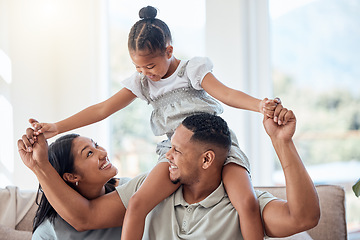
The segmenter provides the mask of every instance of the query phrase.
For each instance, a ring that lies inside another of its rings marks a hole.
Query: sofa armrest
[[[317,185],[316,189],[318,193],[320,204],[321,215],[319,223],[316,227],[307,231],[312,238],[317,240],[328,239],[347,239],[347,232],[345,210],[345,193],[344,189],[340,186],[336,185]],[[256,187],[256,189],[270,192],[272,194],[277,197],[282,199],[286,199],[286,190],[285,186],[277,186],[273,187]]]
[[[24,231],[28,231],[32,232],[33,226],[33,222],[38,206],[35,202],[33,204],[22,220],[16,225],[15,229],[17,230]]]

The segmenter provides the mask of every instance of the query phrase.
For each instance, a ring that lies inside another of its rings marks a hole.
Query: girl
[[[213,114],[219,114],[223,111],[222,107],[215,99],[235,108],[244,109],[264,113],[271,117],[275,116],[274,109],[279,100],[259,100],[239,91],[227,87],[217,80],[212,73],[212,64],[209,59],[196,57],[188,61],[178,60],[173,54],[172,38],[168,26],[162,21],[156,18],[157,12],[155,8],[148,6],[140,10],[139,15],[141,19],[133,25],[129,33],[128,44],[129,53],[137,72],[123,81],[124,87],[117,93],[105,101],[89,107],[66,119],[55,123],[36,123],[30,118],[30,122],[39,133],[44,133],[47,138],[77,128],[97,122],[126,107],[137,97],[146,101],[154,107],[151,118],[151,126],[155,135],[167,135],[167,139],[158,145],[159,162],[150,173],[140,189],[131,198],[124,221],[122,239],[141,239],[144,227],[145,218],[149,211],[178,188],[178,184],[171,183],[169,176],[169,164],[164,155],[171,147],[170,139],[175,129],[186,116],[196,113],[205,112]],[[244,239],[263,239],[263,231],[258,204],[250,181],[248,160],[237,145],[236,139],[233,134],[233,146],[224,167],[223,174],[224,184],[231,201],[239,214],[241,229]],[[276,116],[273,121],[277,121]]]

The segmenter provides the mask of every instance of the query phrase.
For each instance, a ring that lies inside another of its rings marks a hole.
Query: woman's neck
[[[78,192],[83,196],[89,200],[91,200],[99,197],[105,194],[105,186],[103,185],[101,186],[88,185],[84,186],[79,186],[78,188]]]

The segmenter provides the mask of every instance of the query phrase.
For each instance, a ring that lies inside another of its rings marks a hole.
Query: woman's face
[[[100,184],[104,185],[107,181],[116,175],[118,171],[116,167],[111,164],[107,156],[107,153],[105,149],[99,146],[91,139],[85,137],[79,136],[73,140],[72,145],[72,151],[74,158],[74,167],[76,172],[80,177],[79,183],[84,184]]]

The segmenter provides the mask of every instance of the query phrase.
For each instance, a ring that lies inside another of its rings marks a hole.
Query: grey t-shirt
[[[121,238],[121,227],[103,229],[91,230],[79,232],[75,229],[59,216],[55,218],[54,224],[47,219],[37,228],[32,237],[33,240],[93,240],[99,240],[104,239],[102,240],[112,239],[117,240]]]
[[[218,188],[205,199],[198,203],[193,204],[189,204],[184,200],[181,187],[174,193],[159,204],[147,215],[143,238],[147,240],[176,239],[216,240],[220,239],[224,240],[243,239],[241,233],[238,215],[236,210],[231,203],[225,191],[223,184],[221,183]],[[116,188],[125,207],[127,207],[130,198],[133,194],[141,185],[146,178],[146,174],[142,174],[129,181],[129,182]],[[255,191],[258,198],[260,207],[262,212],[266,204],[275,199],[270,193],[261,191]]]

